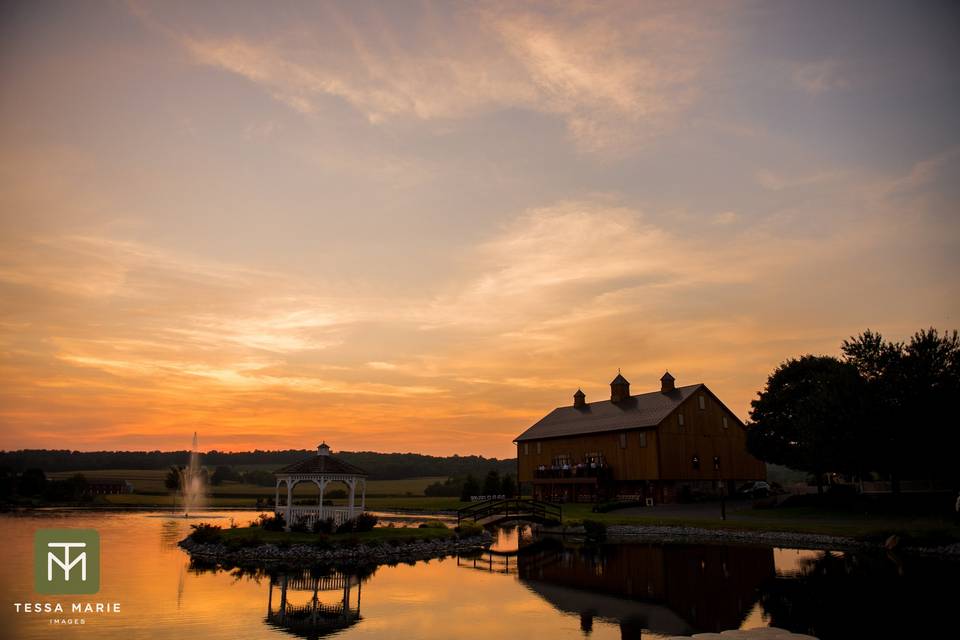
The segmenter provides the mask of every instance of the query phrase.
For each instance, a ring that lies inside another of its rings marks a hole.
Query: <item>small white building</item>
[[[332,455],[330,448],[326,443],[321,443],[318,447],[316,455],[302,461],[286,466],[273,473],[276,477],[275,514],[284,516],[287,531],[293,523],[304,522],[309,528],[318,520],[332,519],[336,526],[359,515],[365,510],[365,495],[367,472]],[[320,491],[316,504],[302,505],[293,505],[293,490],[296,485],[306,482],[315,484]],[[324,505],[324,495],[328,486],[333,483],[343,484],[347,491],[347,506],[334,506],[331,501]],[[281,488],[284,484],[286,489],[285,494],[281,494]],[[359,505],[357,505],[357,496],[359,492]]]

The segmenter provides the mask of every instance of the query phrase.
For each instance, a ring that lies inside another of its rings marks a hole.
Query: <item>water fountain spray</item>
[[[200,463],[198,450],[198,439],[195,431],[193,436],[191,452],[188,467],[181,470],[180,486],[183,497],[184,513],[185,518],[189,517],[190,513],[202,506],[204,499],[204,480]]]

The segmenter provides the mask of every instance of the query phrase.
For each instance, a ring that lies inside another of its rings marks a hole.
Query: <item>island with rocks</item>
[[[292,527],[285,531],[282,519],[263,515],[257,522],[245,527],[232,526],[227,528],[209,524],[194,525],[192,533],[178,543],[190,556],[193,561],[228,566],[287,567],[324,565],[346,568],[406,562],[484,551],[493,543],[492,535],[477,524],[466,523],[450,528],[444,522],[432,521],[415,527],[379,526],[375,516],[364,514],[357,518],[337,526]]]

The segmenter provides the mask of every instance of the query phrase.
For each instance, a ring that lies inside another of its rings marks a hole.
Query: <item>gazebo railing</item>
[[[318,520],[333,518],[334,525],[338,526],[344,522],[361,514],[360,508],[341,507],[310,505],[306,506],[300,505],[294,505],[289,507],[283,506],[277,507],[276,512],[286,518],[288,526],[303,521],[309,528]]]

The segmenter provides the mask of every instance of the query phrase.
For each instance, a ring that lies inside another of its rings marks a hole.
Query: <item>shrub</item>
[[[471,537],[483,534],[484,528],[475,522],[465,521],[456,527],[455,531],[462,537]]]
[[[370,513],[361,513],[357,518],[357,531],[359,532],[370,531],[377,525],[379,521],[378,517]]]
[[[191,525],[193,532],[189,535],[193,541],[199,543],[212,543],[220,541],[221,526],[204,523]]]
[[[354,519],[345,521],[336,529],[336,533],[343,533],[364,532],[372,530],[380,520],[377,517],[369,513],[362,513]]]
[[[286,524],[284,518],[280,513],[273,516],[264,513],[259,515],[257,525],[258,526],[267,531],[280,531],[284,530]]]
[[[605,523],[588,519],[583,522],[586,538],[593,541],[603,540],[606,536],[606,531],[607,527]]]
[[[421,523],[418,528],[425,529],[448,529],[447,525],[441,521],[437,520],[432,520],[427,522]]]
[[[312,532],[318,534],[328,534],[333,533],[335,527],[333,518],[328,518],[324,519],[315,520],[312,526]]]
[[[298,533],[310,533],[310,528],[307,523],[307,520],[302,518],[293,523],[290,527],[290,531]]]

